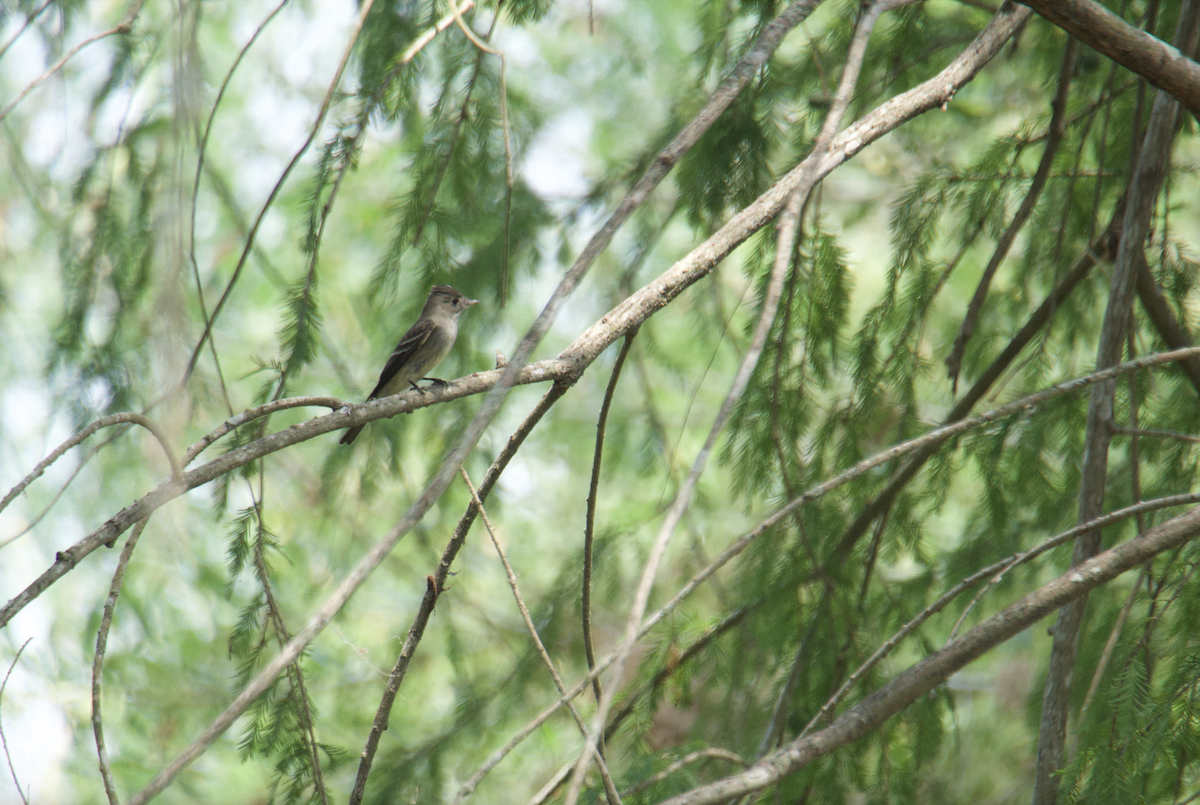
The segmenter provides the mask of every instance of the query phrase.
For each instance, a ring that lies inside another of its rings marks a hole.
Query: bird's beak
[[[474,306],[479,303],[479,300],[469,299],[464,299],[462,304],[466,307]]]

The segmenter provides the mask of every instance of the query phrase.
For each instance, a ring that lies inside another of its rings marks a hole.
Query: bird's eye
[[[460,300],[456,298],[452,300],[452,304],[457,307],[460,303]]]

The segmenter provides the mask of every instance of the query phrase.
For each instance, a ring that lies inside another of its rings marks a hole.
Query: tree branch
[[[1025,597],[941,649],[918,662],[875,693],[841,715],[826,729],[794,741],[742,773],[696,788],[665,801],[662,805],[698,805],[723,802],[742,794],[759,791],[824,756],[867,735],[897,713],[939,685],[961,668],[1063,606],[1162,552],[1178,547],[1200,535],[1200,506],[1185,513],[1140,536],[1098,555]]]
[[[1036,206],[1047,181],[1065,129],[1065,115],[1078,48],[1076,40],[1068,37],[1064,50],[1058,78],[1058,88],[1051,105],[1052,112],[1045,146],[1037,169],[1025,197],[1010,223],[997,243],[969,304],[950,354],[945,361],[952,384],[956,388],[966,346],[974,331],[994,275],[1008,253],[1017,236]]]
[[[1094,0],[1024,0],[1024,4],[1036,10],[1038,14],[1097,51],[1119,63],[1184,103],[1193,114],[1200,116],[1200,65],[1186,56],[1192,49],[1169,45],[1156,37],[1129,24]]]
[[[9,103],[0,113],[0,121],[4,120],[15,107],[30,93],[58,71],[79,52],[86,47],[102,39],[119,34],[128,34],[132,29],[133,24],[142,8],[144,0],[133,0],[128,11],[122,21],[114,27],[86,39],[77,44],[42,74],[23,89],[14,100]]]

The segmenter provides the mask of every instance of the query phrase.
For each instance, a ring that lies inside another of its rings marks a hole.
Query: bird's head
[[[448,315],[456,319],[468,307],[478,304],[478,300],[470,299],[450,286],[444,285],[434,285],[424,307],[422,315],[437,314]]]

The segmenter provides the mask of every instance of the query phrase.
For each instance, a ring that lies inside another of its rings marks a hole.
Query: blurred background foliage
[[[405,64],[404,51],[448,11],[443,2],[375,0],[310,148],[304,149],[360,10],[348,2],[148,3],[15,1],[1,10],[0,103],[6,105],[79,42],[137,14],[130,28],[83,49],[0,120],[0,484],[6,491],[69,434],[106,412],[149,411],[179,452],[235,412],[271,398],[314,393],[359,401],[435,282],[483,301],[466,315],[444,378],[490,368],[517,343],[580,248],[660,148],[695,112],[781,7],[774,1],[505,0],[466,10],[465,19],[505,60],[483,53],[452,24]],[[811,200],[768,346],[676,537],[650,603],[656,608],[735,538],[803,489],[944,420],[1081,256],[1095,251],[1126,185],[1153,88],[1085,48],[1072,68],[1064,128],[1044,189],[997,275],[954,386],[943,367],[983,267],[1029,190],[1043,152],[1067,36],[1037,17],[948,105],[901,126],[828,177]],[[874,522],[853,525],[896,468],[867,474],[778,524],[643,640],[607,738],[608,766],[626,791],[695,749],[721,747],[748,761],[797,733],[872,650],[958,579],[1075,524],[1086,400],[1079,394],[970,433],[939,451]],[[150,519],[122,589],[104,668],[104,723],[118,791],[131,796],[201,730],[413,501],[479,405],[474,397],[371,424],[351,450],[329,436],[296,445],[178,500]],[[775,245],[769,227],[640,329],[621,377],[608,421],[596,528],[593,627],[599,655],[616,645],[650,540],[709,428],[750,338]],[[346,797],[386,677],[468,493],[456,483],[285,677],[157,801],[317,802],[313,743],[332,802]],[[1093,594],[1080,646],[1065,789],[1077,801],[1178,802],[1198,787],[1197,547],[1186,547]],[[854,27],[856,3],[827,0],[796,31],[600,257],[534,357],[551,357],[600,316],[706,238],[807,153],[828,108]],[[367,802],[444,802],[517,729],[557,697],[523,627],[492,545],[475,526],[398,695],[367,790]],[[869,736],[790,777],[761,801],[987,803],[1028,801],[1048,640],[1041,625],[1004,644]],[[542,638],[570,684],[586,670],[579,617],[584,515],[598,412],[617,349],[595,363],[534,431],[487,502]],[[31,637],[3,695],[3,723],[17,777],[39,802],[105,802],[90,731],[90,672],[97,625],[118,552],[97,552],[0,632],[3,665]],[[142,430],[109,429],[60,461],[0,516],[0,598],[12,598],[71,544],[166,476],[161,448]],[[932,0],[886,14],[872,40],[848,121],[940,71],[991,18],[988,3]],[[1086,275],[974,407],[977,412],[1091,369],[1107,294],[1108,262]],[[1200,146],[1195,119],[1183,115],[1145,254],[1183,327],[1195,320]],[[1179,439],[1116,436],[1110,462],[1108,508],[1194,488],[1195,445]],[[556,715],[484,779],[476,799],[525,803],[581,745],[574,723]],[[1196,387],[1175,367],[1119,385],[1116,417],[1132,427],[1197,433]],[[972,597],[964,595],[855,685],[858,699],[945,642]],[[1064,570],[1070,553],[1063,547],[1006,575],[966,616],[964,629]],[[545,388],[519,387],[465,466],[476,482]],[[737,769],[711,757],[625,798],[648,803]],[[1112,9],[1168,41],[1180,9],[1172,0],[1131,0]],[[1130,355],[1163,349],[1161,336],[1137,307]],[[1104,531],[1106,546],[1169,516],[1160,512]],[[312,412],[293,408],[270,418],[271,431],[304,420]],[[13,779],[1,774],[0,801],[19,802]],[[250,427],[210,452],[257,437]],[[598,778],[584,796],[603,801]]]

